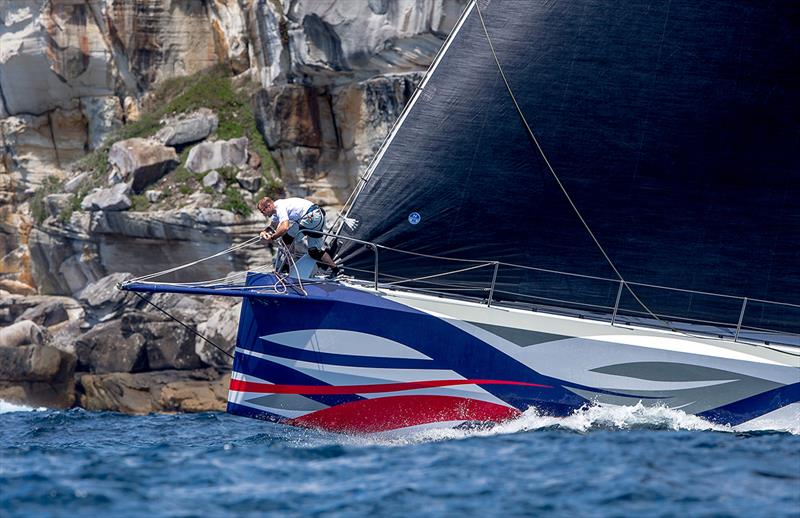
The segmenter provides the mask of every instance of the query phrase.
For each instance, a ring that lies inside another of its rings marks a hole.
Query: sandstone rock
[[[113,169],[112,175],[116,176],[129,183],[133,192],[138,193],[142,192],[146,186],[159,179],[178,163],[178,156],[174,149],[163,145],[157,142],[140,138],[133,138],[114,143],[109,150],[108,160]]]
[[[212,171],[205,175],[202,180],[202,183],[204,187],[210,188],[218,193],[224,192],[226,185],[225,181],[222,177],[216,170],[212,170]]]
[[[121,326],[124,334],[139,333],[146,339],[146,344],[148,365],[150,370],[165,370],[169,369],[188,370],[199,368],[201,364],[200,360],[194,350],[194,335],[182,325],[156,310],[152,312],[128,312],[123,316]],[[191,327],[195,327],[190,318],[194,316],[179,312],[166,305],[163,297],[152,301],[160,307],[169,307],[171,314]]]
[[[120,320],[115,320],[96,325],[92,329],[78,337],[75,343],[75,352],[77,359],[77,370],[98,373],[121,372],[140,372],[148,370],[147,351],[144,337],[137,333],[124,336]]]
[[[122,211],[127,210],[131,207],[132,203],[130,199],[127,195],[130,191],[130,186],[124,183],[120,183],[110,188],[101,189],[97,189],[87,195],[81,203],[81,208],[90,211]]]
[[[199,173],[208,171],[224,167],[237,167],[247,163],[248,155],[248,138],[243,137],[226,141],[203,142],[192,148],[187,159],[186,168],[192,172]]]
[[[246,24],[246,16],[240,3],[223,0],[214,0],[209,3],[209,12],[211,23],[211,28],[215,36],[217,52],[222,61],[227,61],[234,73],[239,74],[250,68],[249,43]]]
[[[130,292],[121,291],[116,288],[117,284],[132,278],[130,273],[115,273],[102,278],[90,284],[80,292],[79,300],[85,309],[87,319],[91,322],[103,322],[119,316],[124,310],[138,307],[140,299]]]
[[[241,309],[241,303],[234,306],[217,310],[206,320],[202,321],[197,328],[198,332],[224,350],[232,355],[236,344],[239,316]],[[204,364],[216,367],[231,367],[232,359],[198,336],[195,340],[195,350]]]
[[[66,307],[62,299],[54,298],[43,302],[38,305],[23,312],[19,319],[25,321],[31,321],[40,326],[49,327],[69,319],[69,315]]]
[[[88,410],[99,411],[115,411],[136,414],[143,414],[155,412],[192,412],[225,411],[229,376],[222,376],[215,370],[210,368],[205,370],[185,371],[164,371],[133,374],[122,373],[108,374],[88,374],[80,376],[79,383],[83,392],[80,397],[80,405]]]
[[[322,123],[320,113],[320,107],[315,90],[311,87],[294,84],[290,84],[261,90],[255,93],[252,102],[259,127],[270,149],[293,146],[313,147],[318,148],[322,146]]]
[[[34,297],[28,297],[16,294],[12,294],[4,290],[0,290],[0,326],[5,326],[10,324],[17,320],[20,315],[25,311],[36,306],[40,302]]]
[[[105,16],[108,21],[108,33],[114,36],[114,43],[119,49],[118,61],[126,63],[130,73],[140,88],[148,89],[153,85],[170,78],[189,75],[208,69],[227,60],[217,52],[217,43],[208,12],[208,2],[154,0],[145,2],[113,2],[106,4]],[[127,91],[135,92],[137,85],[131,85]],[[229,1],[224,4],[235,4]]]
[[[199,141],[204,139],[217,130],[218,122],[218,116],[211,110],[206,108],[202,108],[188,114],[178,116],[167,120],[162,123],[164,127],[156,133],[155,139],[168,146],[175,146]]]
[[[85,96],[113,95],[114,77],[110,51],[88,3],[60,2],[52,4],[41,1],[5,1],[0,8],[0,18],[5,22],[0,33],[0,85],[8,114],[27,113],[40,114],[65,105],[72,99]]]
[[[73,213],[70,225],[66,228],[45,226],[32,229],[28,241],[32,273],[42,294],[71,295],[80,291],[88,284],[106,275],[104,267],[100,260],[98,243],[90,242],[91,236],[85,231],[89,228],[79,229],[71,224],[89,217],[89,213]]]
[[[123,113],[121,104],[118,97],[114,96],[102,96],[98,97],[84,97],[80,98],[81,110],[88,124],[88,141],[89,149],[94,150],[101,146],[104,140],[122,125],[122,121]]]
[[[81,327],[82,321],[77,319],[73,319],[58,324],[47,329],[51,335],[47,343],[50,346],[69,353],[75,354],[75,345],[78,337],[84,333]]]
[[[28,285],[19,281],[11,279],[0,279],[0,288],[14,294],[27,295],[31,295],[35,293],[35,289]]]
[[[66,174],[61,170],[62,166],[84,155],[87,139],[85,121],[80,111],[70,105],[70,109],[57,109],[42,115],[21,114],[0,120],[0,132],[3,136],[3,162],[7,163],[14,179],[23,187],[30,187],[34,189],[41,185],[48,176],[60,176]]]
[[[194,335],[181,325],[175,322],[150,322],[142,325],[142,331],[147,340],[147,353],[149,368],[153,370],[164,370],[168,369],[185,370],[198,369],[201,365],[200,359],[194,348]]]
[[[45,331],[37,324],[30,320],[21,320],[9,326],[0,329],[0,347],[13,347],[29,344],[42,345],[45,341]]]
[[[87,172],[83,172],[65,182],[62,190],[66,193],[76,193],[86,181],[90,179],[90,174]]]
[[[123,107],[124,117],[127,122],[135,122],[139,120],[141,116],[138,103],[134,98],[130,96],[126,96],[123,101]]]
[[[74,385],[75,356],[55,348],[41,345],[31,345],[18,347],[0,347],[0,399],[14,403],[38,406],[65,408],[71,407],[75,400]]]
[[[66,210],[71,209],[75,195],[71,193],[60,193],[56,194],[51,194],[46,196],[44,200],[45,208],[47,215],[51,217],[57,217]]]
[[[0,346],[0,381],[47,381],[53,379],[60,371],[62,367],[62,361],[67,357],[62,351],[45,345],[25,345],[17,347]],[[74,369],[74,356],[71,360]]]
[[[262,175],[258,171],[251,169],[246,169],[236,174],[236,180],[241,187],[246,190],[253,193],[258,192],[261,186]]]

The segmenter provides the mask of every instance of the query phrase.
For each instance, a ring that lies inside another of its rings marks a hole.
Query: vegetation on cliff
[[[247,137],[251,155],[258,156],[261,162],[254,167],[262,176],[261,189],[256,196],[280,195],[283,189],[278,167],[258,130],[249,100],[256,85],[246,81],[237,81],[226,67],[216,67],[201,73],[166,80],[143,100],[143,108],[138,120],[128,121],[97,149],[76,163],[73,169],[90,173],[90,178],[81,185],[71,203],[57,218],[63,222],[68,221],[74,211],[80,209],[81,202],[92,189],[105,186],[109,169],[109,150],[114,143],[127,139],[153,137],[162,127],[166,119],[203,108],[211,109],[217,116],[219,121],[214,137],[223,140]],[[180,164],[152,187],[162,192],[161,202],[152,202],[143,194],[131,195],[131,210],[141,211],[174,205],[175,198],[198,192],[204,192],[219,198],[217,206],[244,216],[249,215],[252,209],[237,187],[236,172],[228,168],[220,168],[220,173],[226,184],[220,193],[202,185],[203,173],[193,173],[186,168],[186,161],[193,144],[177,146]],[[64,181],[54,176],[47,179],[37,191],[31,202],[32,215],[37,223],[42,223],[47,216],[44,199],[47,195],[61,192]]]

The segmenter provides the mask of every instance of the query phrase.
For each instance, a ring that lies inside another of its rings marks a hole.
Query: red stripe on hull
[[[452,421],[502,422],[519,416],[520,412],[516,409],[492,403],[471,399],[448,396],[391,396],[381,398],[361,400],[342,404],[313,412],[297,418],[286,420],[287,424],[336,432],[365,433],[378,432],[430,423]]]
[[[230,390],[257,393],[293,394],[314,395],[336,395],[391,392],[460,385],[514,385],[547,388],[553,388],[546,385],[514,381],[477,379],[471,380],[435,380],[380,384],[335,386],[323,385],[285,385],[261,383],[230,379]]]

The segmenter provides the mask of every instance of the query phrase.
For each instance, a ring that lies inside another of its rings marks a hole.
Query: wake
[[[493,436],[538,431],[558,430],[584,434],[599,431],[657,430],[678,431],[709,431],[727,433],[735,433],[755,431],[792,433],[800,436],[800,414],[795,415],[790,422],[762,422],[756,430],[745,425],[740,427],[716,424],[682,411],[661,406],[645,406],[640,403],[634,406],[620,406],[597,404],[583,407],[567,417],[555,417],[544,415],[534,408],[528,409],[520,417],[503,423],[481,427],[454,427],[445,423],[439,423],[358,437],[351,435],[352,440],[398,445]]]

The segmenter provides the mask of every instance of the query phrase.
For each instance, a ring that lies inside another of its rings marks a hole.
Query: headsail
[[[683,0],[659,4],[644,1],[575,3],[520,0],[479,1],[486,27],[517,99],[552,164],[592,228],[627,281],[791,302],[800,291],[800,161],[796,150],[800,142],[799,83],[794,65],[800,61],[800,7],[791,1],[760,3],[737,1],[705,3]],[[354,233],[344,229],[341,234],[423,254],[503,262],[612,278],[613,273],[567,203],[526,132],[500,76],[473,2],[439,61],[348,211],[362,223]],[[497,298],[520,301],[564,299],[567,292],[597,304],[613,305],[614,286],[501,267],[497,275]],[[695,305],[713,322],[735,323],[739,301],[727,305],[679,293],[641,294],[648,305],[664,314]],[[412,279],[427,271],[403,255],[381,254],[381,272]],[[341,255],[352,271],[372,269],[372,252],[346,243]],[[470,271],[471,281],[486,282],[493,272]],[[789,318],[781,315],[761,315],[763,322]]]

